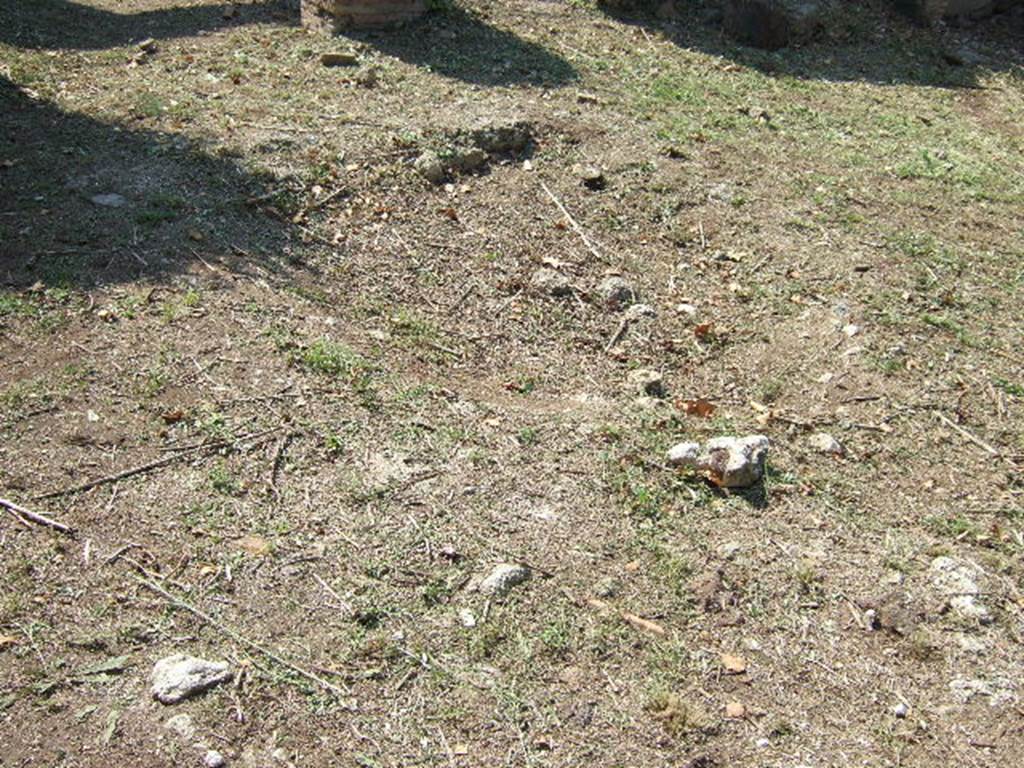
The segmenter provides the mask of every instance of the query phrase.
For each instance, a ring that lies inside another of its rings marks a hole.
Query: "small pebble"
[[[909,707],[904,703],[900,701],[893,709],[893,714],[898,718],[902,719],[908,716],[909,711]]]
[[[203,762],[206,768],[222,768],[226,762],[223,756],[217,750],[210,750],[206,752]]]

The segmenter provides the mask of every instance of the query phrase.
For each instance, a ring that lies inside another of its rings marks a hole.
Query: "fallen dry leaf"
[[[708,418],[715,410],[715,406],[710,402],[702,398],[687,400],[683,402],[683,410],[688,415],[695,415],[701,418]]]
[[[713,334],[713,323],[709,322],[699,324],[694,327],[694,335],[699,339],[705,339]]]
[[[3,650],[7,648],[16,644],[18,640],[14,637],[9,635],[0,635],[0,650]]]
[[[248,535],[239,539],[235,542],[235,546],[249,554],[255,556],[265,556],[269,554],[271,550],[271,544],[260,536]]]
[[[667,631],[661,625],[631,613],[623,613],[622,618],[628,623],[635,628],[662,637],[667,635]]]
[[[725,713],[727,718],[735,719],[739,719],[746,716],[746,708],[744,704],[740,702],[730,702],[726,704]]]
[[[170,424],[176,423],[184,419],[185,413],[181,410],[176,410],[163,413],[161,417],[165,423]]]
[[[747,662],[744,657],[726,653],[721,654],[721,662],[726,671],[731,674],[741,674],[745,672],[747,668]]]

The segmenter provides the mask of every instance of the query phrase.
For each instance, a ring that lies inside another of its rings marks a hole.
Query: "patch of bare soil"
[[[1010,766],[1024,747],[1021,690],[1024,404],[1021,104],[1019,13],[964,30],[920,30],[878,8],[843,8],[840,26],[810,46],[768,54],[734,46],[701,7],[678,6],[667,18],[621,18],[581,2],[458,3],[399,29],[325,39],[301,30],[294,2],[45,1],[0,9],[0,499],[0,643],[0,761],[4,765],[198,765],[219,755],[229,765],[795,765]],[[763,481],[728,491],[667,461],[674,443],[755,433],[771,439]],[[170,706],[152,698],[153,664],[177,652],[231,664],[232,679]],[[16,505],[73,528],[70,534],[22,517]],[[324,67],[322,53],[353,53],[355,64]],[[978,56],[955,64],[943,52],[965,44]]]

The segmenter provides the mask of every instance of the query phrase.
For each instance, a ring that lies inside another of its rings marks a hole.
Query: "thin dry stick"
[[[18,505],[6,499],[0,498],[0,505],[10,511],[14,516],[23,521],[29,521],[52,528],[66,534],[73,535],[74,531],[70,526],[56,521],[41,514],[33,512]]]
[[[86,491],[96,487],[148,472],[183,459],[198,451],[222,447],[235,443],[239,443],[256,436],[263,436],[278,431],[281,427],[275,427],[262,433],[246,436],[233,441],[225,440],[206,444],[183,450],[177,454],[160,459],[77,485],[36,496],[33,500],[42,500]]]
[[[549,197],[555,204],[571,225],[580,237],[590,252],[600,261],[604,261],[603,257],[593,242],[588,237],[582,228],[571,215],[561,202],[555,196],[542,179],[540,185]]]
[[[937,413],[938,419],[951,428],[959,433],[971,442],[980,447],[990,454],[996,457],[1001,457],[1000,452],[993,447],[984,442],[962,427],[958,425],[941,413]]]
[[[267,657],[276,663],[313,682],[325,689],[340,696],[351,693],[346,687],[340,687],[284,659],[272,651],[246,638],[208,615],[189,603],[175,596],[157,584],[142,578],[135,577],[137,581],[148,589],[161,596],[172,605],[191,613],[202,621],[239,643]]]

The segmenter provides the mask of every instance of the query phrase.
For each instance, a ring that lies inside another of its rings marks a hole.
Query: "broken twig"
[[[265,656],[274,662],[288,669],[302,677],[337,695],[345,695],[351,692],[345,687],[340,687],[307,670],[288,661],[272,651],[244,637],[184,600],[175,596],[156,583],[137,577],[137,581],[143,586],[162,597],[173,606],[191,613],[202,621],[233,640]]]
[[[595,244],[589,238],[581,227],[543,181],[539,183],[550,199],[551,199],[579,236],[590,252],[600,261],[605,261]]]
[[[52,528],[66,534],[73,535],[74,531],[70,526],[56,521],[44,515],[30,511],[4,498],[0,498],[0,505],[8,510],[17,518],[23,521],[29,521]]]

